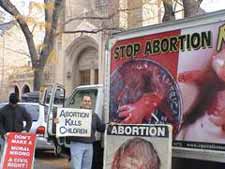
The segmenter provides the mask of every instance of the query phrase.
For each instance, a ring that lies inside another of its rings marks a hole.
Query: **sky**
[[[203,0],[202,4],[201,5],[202,8],[207,12],[211,12],[223,9],[225,9],[225,0]],[[34,2],[43,2],[43,0],[11,0],[11,2],[17,6],[21,13],[22,13],[26,15],[27,11],[28,13],[28,8],[29,2],[33,1]]]
[[[26,15],[28,13],[29,3],[32,2],[42,3],[44,1],[42,0],[11,0],[12,3],[17,6],[17,7],[20,11],[22,13]]]
[[[225,0],[203,0],[202,5],[201,3],[201,7],[207,11],[208,12],[210,12],[218,10],[225,9]],[[23,6],[29,4],[30,1],[39,2],[43,2],[43,0],[11,0],[15,5],[15,3],[22,7]]]
[[[225,9],[225,0],[203,0],[202,5],[201,3],[201,7],[207,12],[210,12],[220,10]]]
[[[201,7],[207,11],[207,12],[211,12],[217,10],[225,9],[225,0],[203,0],[202,5],[201,3]],[[19,5],[21,7],[25,5],[26,7],[28,3],[29,4],[30,1],[37,2],[43,2],[43,0],[11,0],[13,3]]]

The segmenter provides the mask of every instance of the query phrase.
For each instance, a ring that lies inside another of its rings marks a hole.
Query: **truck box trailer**
[[[81,93],[85,93],[94,90],[92,94],[95,99],[95,112],[106,122],[111,122],[133,124],[147,123],[160,124],[168,123],[173,125],[173,157],[204,160],[219,162],[225,162],[225,57],[225,10],[217,12],[156,25],[139,28],[124,32],[115,34],[111,37],[106,45],[105,60],[105,80],[103,85],[80,86],[74,90],[66,102],[65,107],[71,107],[80,101]],[[49,112],[49,134],[54,135],[52,127],[52,114],[54,97],[50,103]],[[57,89],[55,88],[51,93],[53,97]]]
[[[225,11],[221,11],[167,23],[140,28],[125,32],[120,33],[113,35],[109,41],[107,61],[106,69],[107,69],[105,85],[107,116],[109,121],[128,123],[169,123],[173,125],[173,157],[188,158],[224,162],[225,138],[225,74]]]

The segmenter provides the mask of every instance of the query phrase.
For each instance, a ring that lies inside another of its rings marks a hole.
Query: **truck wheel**
[[[60,157],[62,150],[62,148],[59,144],[55,144],[55,146],[54,153],[56,157]]]

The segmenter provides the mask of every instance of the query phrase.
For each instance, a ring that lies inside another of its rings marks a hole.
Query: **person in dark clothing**
[[[72,168],[75,169],[91,169],[93,156],[93,144],[96,140],[95,135],[96,131],[103,132],[104,132],[105,128],[105,124],[102,123],[97,114],[93,112],[92,115],[91,134],[91,136],[89,137],[71,137],[70,140],[70,148],[71,156]],[[87,109],[91,109],[92,107],[92,101],[91,97],[87,95],[88,96],[83,96],[82,102],[81,104],[81,108]]]
[[[68,137],[68,138],[70,141],[70,151],[71,165],[72,169],[90,169],[92,168],[93,150],[93,145],[96,140],[95,135],[96,131],[103,132],[105,131],[105,124],[101,122],[101,121],[97,114],[93,112],[92,113],[91,132],[91,136],[89,137],[76,137],[78,136]],[[92,109],[92,100],[90,96],[86,95],[84,95],[82,100],[80,108],[85,109]],[[59,119],[57,118],[53,121],[55,121],[55,123],[59,123]]]
[[[6,105],[0,109],[0,134],[4,140],[8,132],[29,132],[30,129],[32,125],[32,120],[30,114],[28,113],[27,112],[25,108],[17,104],[18,100],[17,94],[13,93],[9,95],[9,104]],[[26,126],[24,127],[23,123],[24,121],[26,122]]]

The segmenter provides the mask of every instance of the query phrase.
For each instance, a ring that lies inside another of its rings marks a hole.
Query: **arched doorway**
[[[66,80],[65,78],[66,83],[66,87],[69,92],[73,90],[73,88],[79,85],[90,84],[97,84],[99,80],[99,65],[98,44],[96,40],[91,37],[87,36],[83,36],[76,39],[70,44],[66,51],[67,55],[67,57],[65,61],[65,66]]]
[[[14,89],[14,91],[18,98],[19,98],[20,95],[18,86],[15,86]]]
[[[88,47],[84,49],[79,56],[77,62],[79,74],[79,85],[85,85],[94,84],[98,84],[98,58],[97,51],[95,48],[91,47]]]
[[[30,89],[28,85],[24,85],[22,89],[22,94],[30,92]]]

